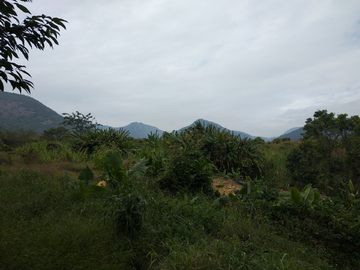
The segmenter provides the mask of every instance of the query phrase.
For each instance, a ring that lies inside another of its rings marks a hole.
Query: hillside
[[[290,140],[299,140],[304,136],[301,134],[305,132],[301,126],[300,128],[298,128],[290,132],[284,134],[278,137],[278,138],[282,139],[283,138],[290,138]]]
[[[221,129],[222,130],[227,130],[236,135],[240,135],[241,138],[245,138],[245,137],[250,139],[254,139],[258,137],[259,136],[254,136],[244,132],[240,131],[229,130],[214,122],[202,119],[195,120],[192,124],[182,128],[178,131],[181,131],[193,125],[198,121],[200,121],[204,126],[213,125]],[[266,141],[270,141],[274,138],[260,137]]]
[[[116,130],[121,129],[121,128],[130,132],[130,136],[136,139],[143,138],[147,138],[147,135],[152,133],[153,134],[157,133],[161,137],[163,133],[164,132],[156,127],[144,124],[140,122],[133,122],[128,125],[127,126],[114,128],[109,126],[104,126],[101,128],[106,129],[112,128]]]
[[[46,130],[50,128],[56,128],[63,121],[63,117],[40,102],[31,97],[19,94],[14,93],[0,92],[0,127],[10,131],[21,129],[28,130],[32,130],[39,134]]]
[[[20,129],[27,130],[31,129],[32,130],[39,134],[50,128],[56,128],[63,121],[63,117],[40,102],[31,97],[15,93],[0,92],[0,127],[9,130],[16,130]],[[135,138],[146,138],[151,133],[157,133],[161,136],[165,132],[156,127],[137,122],[133,122],[126,126],[114,128],[114,129],[118,129],[122,128],[129,131],[131,136]],[[304,132],[302,128],[292,128],[277,138],[289,138],[292,140],[299,140],[303,136],[300,134]],[[189,125],[179,129],[178,131],[180,131],[194,125],[195,122],[199,121],[206,126],[211,124],[222,129],[229,130],[216,123],[202,119],[198,119]],[[236,135],[240,135],[242,138],[246,137],[254,140],[257,137],[241,131],[228,130]],[[270,141],[276,138],[260,137],[266,141]],[[103,126],[102,129],[113,128],[108,126]]]

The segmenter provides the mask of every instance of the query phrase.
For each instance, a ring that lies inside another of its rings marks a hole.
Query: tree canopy
[[[310,183],[329,193],[335,193],[351,180],[354,185],[357,192],[360,190],[360,117],[356,115],[350,117],[346,114],[340,114],[336,116],[334,113],[328,113],[327,110],[319,110],[314,113],[314,118],[308,118],[304,127],[305,133],[301,144],[300,149],[296,149],[288,156],[287,165],[292,175],[292,179],[299,184],[306,185]]]
[[[89,131],[93,130],[102,125],[97,123],[95,120],[95,117],[94,117],[89,113],[85,115],[77,111],[74,113],[70,114],[66,113],[61,114],[64,115],[64,121],[59,124],[67,127],[71,127],[73,131],[79,134],[84,134],[88,131]]]
[[[18,2],[31,2],[31,0],[21,0],[5,1],[1,0],[0,3],[0,90],[4,92],[4,83],[10,83],[13,89],[18,89],[21,94],[22,89],[29,93],[31,88],[33,88],[33,83],[23,77],[23,75],[32,76],[25,70],[25,66],[13,62],[14,58],[19,59],[22,55],[27,61],[29,58],[29,48],[34,48],[44,50],[47,44],[53,49],[54,44],[58,45],[57,39],[60,33],[60,28],[66,29],[65,25],[66,21],[59,18],[53,18],[45,15],[31,16],[26,17],[21,23],[18,17],[18,11],[31,15],[31,12],[24,6]]]

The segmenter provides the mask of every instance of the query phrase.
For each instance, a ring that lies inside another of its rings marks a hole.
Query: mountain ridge
[[[13,130],[22,129],[26,130],[31,129],[40,134],[45,130],[58,127],[63,120],[63,117],[39,101],[31,97],[15,93],[1,92],[0,90],[0,127],[9,130]],[[199,121],[206,125],[211,124],[222,129],[227,130],[236,135],[240,135],[243,139],[245,137],[253,139],[260,137],[266,141],[270,141],[276,138],[283,138],[288,137],[292,140],[298,140],[302,137],[301,133],[304,132],[302,128],[293,128],[288,130],[280,136],[276,137],[270,137],[254,136],[241,131],[230,130],[214,122],[200,118],[189,125],[173,131],[181,131],[193,125],[198,121]],[[159,129],[159,128],[139,122],[132,122],[126,126],[120,127],[102,126],[103,129],[112,128],[117,129],[124,129],[129,131],[131,136],[137,139],[140,138],[146,138],[149,133],[157,133],[161,136],[165,131]]]
[[[28,130],[32,130],[39,134],[48,129],[58,127],[61,122],[63,121],[63,117],[58,114],[54,111],[42,103],[31,97],[15,93],[9,93],[0,91],[0,126],[8,130],[12,131],[20,129]]]

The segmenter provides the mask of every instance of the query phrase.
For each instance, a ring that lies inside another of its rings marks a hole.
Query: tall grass
[[[155,190],[147,190],[144,195],[147,203],[144,220],[144,226],[137,237],[131,238],[116,233],[114,221],[107,218],[106,214],[110,210],[107,198],[110,194],[90,196],[88,200],[84,200],[70,191],[65,184],[65,180],[57,178],[52,175],[24,169],[15,171],[10,168],[1,170],[0,207],[0,269],[327,269],[328,265],[313,250],[274,235],[270,226],[254,223],[235,208],[221,207],[208,197],[199,196],[165,196]]]
[[[289,189],[290,175],[288,170],[286,167],[286,160],[289,153],[294,149],[299,147],[300,143],[299,141],[286,141],[277,144],[271,143],[263,144],[260,149],[263,153],[265,157],[263,164],[263,176],[266,181],[275,187],[285,190]]]
[[[87,158],[85,154],[81,152],[73,150],[71,144],[67,143],[50,142],[43,141],[39,142],[32,142],[24,145],[15,149],[13,152],[22,158],[22,162],[26,164],[41,163],[47,163],[63,161],[74,162],[80,162]]]
[[[64,143],[31,142],[5,154],[12,161],[0,163],[0,269],[250,269],[328,269],[332,266],[323,258],[324,252],[293,242],[284,235],[276,235],[274,227],[261,218],[261,212],[255,219],[235,203],[218,204],[215,196],[167,194],[159,191],[157,174],[162,171],[169,146],[155,138],[146,142],[141,154],[131,155],[129,160],[124,160],[124,167],[131,166],[139,156],[147,156],[153,160],[147,165],[152,169],[149,174],[137,180],[139,189],[133,189],[128,197],[134,201],[141,200],[141,207],[129,208],[134,217],[141,216],[142,224],[134,235],[125,234],[126,224],[119,224],[119,219],[111,219],[111,213],[118,213],[122,206],[116,200],[121,191],[108,187],[105,194],[91,194],[87,199],[79,195],[78,190],[70,190],[66,183],[64,172],[66,170],[71,179],[76,179],[83,167],[89,162],[91,168],[93,157],[73,151],[71,145]],[[287,177],[283,170],[284,158],[291,149],[297,146],[296,142],[285,142],[278,145],[263,145],[262,150],[265,156],[265,180],[278,186],[286,185]],[[110,150],[100,148],[92,154],[101,158]],[[161,155],[156,155],[156,151],[148,152],[158,148],[164,149]],[[94,182],[102,179],[97,171]],[[161,145],[151,145],[152,141]]]

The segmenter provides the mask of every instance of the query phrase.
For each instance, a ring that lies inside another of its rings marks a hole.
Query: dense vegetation
[[[180,132],[149,135],[147,139],[133,139],[126,130],[100,130],[90,124],[81,132],[68,132],[62,128],[48,130],[38,137],[22,132],[0,131],[0,269],[225,269],[356,269],[360,262],[359,194],[359,167],[360,139],[358,117],[336,116],[321,110],[306,122],[306,133],[302,142],[279,139],[267,144],[260,138],[249,140],[211,125],[203,126],[200,122]],[[236,180],[246,183],[240,191],[228,195],[220,194],[212,184],[212,179],[221,177],[226,181]]]

